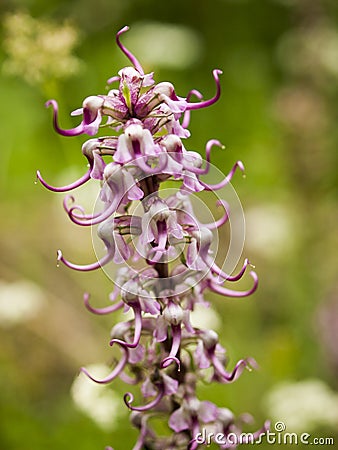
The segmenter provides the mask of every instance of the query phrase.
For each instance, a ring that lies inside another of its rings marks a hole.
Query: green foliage
[[[245,374],[233,385],[201,389],[201,395],[238,413],[249,411],[257,420],[258,427],[268,415],[262,400],[276,382],[319,377],[336,389],[338,364],[327,345],[319,320],[321,308],[331,306],[337,288],[334,268],[335,228],[335,150],[338,144],[336,128],[338,77],[327,61],[290,70],[287,58],[300,62],[303,55],[297,42],[283,55],[284,37],[307,27],[314,30],[323,25],[337,30],[337,3],[321,1],[320,14],[301,1],[258,0],[197,2],[173,0],[169,3],[147,0],[140,3],[134,0],[68,1],[47,1],[5,1],[0,8],[2,17],[22,7],[35,18],[60,23],[69,19],[80,31],[81,39],[74,53],[82,62],[80,71],[70,78],[48,79],[33,85],[26,82],[23,75],[0,74],[0,113],[3,140],[0,153],[1,225],[1,275],[8,282],[27,277],[40,285],[49,301],[47,308],[56,303],[62,312],[65,304],[76,314],[56,320],[52,312],[35,320],[1,329],[0,377],[2,388],[0,404],[0,448],[6,450],[103,449],[106,444],[121,449],[132,448],[136,433],[125,419],[111,433],[104,431],[75,409],[70,399],[70,384],[81,364],[111,360],[110,352],[102,350],[111,318],[100,318],[97,326],[82,310],[82,291],[93,289],[98,302],[104,303],[110,284],[103,274],[82,275],[55,268],[54,251],[61,245],[70,249],[76,257],[91,258],[74,225],[60,222],[62,196],[45,192],[34,184],[36,168],[53,184],[72,172],[81,174],[86,167],[80,148],[83,138],[65,138],[56,135],[52,129],[51,111],[44,109],[44,101],[56,97],[60,103],[60,121],[65,128],[75,125],[77,118],[68,117],[69,111],[78,108],[86,96],[104,92],[105,82],[127,61],[117,51],[114,41],[115,32],[123,26],[144,22],[179,24],[195,31],[200,39],[199,58],[188,68],[146,67],[155,71],[157,81],[173,80],[179,95],[185,95],[193,87],[203,92],[205,98],[213,94],[211,71],[215,66],[222,69],[222,98],[216,106],[192,115],[190,149],[203,152],[207,139],[216,138],[226,145],[226,151],[213,150],[212,162],[226,174],[238,158],[246,165],[246,180],[236,175],[233,182],[247,214],[276,205],[286,218],[282,245],[278,244],[278,235],[266,244],[259,244],[257,222],[248,220],[248,226],[252,228],[245,253],[255,265],[260,278],[260,289],[251,299],[237,301],[220,299],[212,294],[209,298],[222,318],[221,341],[228,350],[231,362],[251,354],[259,363],[261,371]],[[97,356],[82,347],[82,336],[97,350]],[[77,342],[80,354],[66,350],[70,342]],[[119,383],[114,389],[121,398],[126,387]],[[62,338],[64,322],[71,321],[67,336]],[[41,365],[28,356],[41,353]],[[0,47],[0,60],[5,61],[9,57]],[[266,234],[278,226],[272,223],[267,225]]]

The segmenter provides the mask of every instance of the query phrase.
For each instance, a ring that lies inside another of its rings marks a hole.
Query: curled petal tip
[[[238,168],[243,172],[245,172],[245,167],[242,161],[238,161],[237,164]]]
[[[71,129],[66,130],[61,128],[60,127],[58,123],[58,105],[56,101],[52,99],[53,100],[48,100],[45,104],[46,107],[52,106],[53,110],[53,124],[56,131],[58,133],[63,136],[76,136],[84,133],[85,131],[84,124],[82,123],[76,127]]]
[[[176,363],[178,372],[180,372],[181,368],[181,364],[179,359],[177,357],[173,357],[169,356],[169,357],[164,358],[161,363],[161,368],[165,368],[169,367],[172,363],[173,362],[175,362]]]
[[[128,356],[126,349],[122,348],[123,352],[123,353],[122,357],[114,368],[109,375],[102,379],[98,379],[92,376],[86,368],[82,367],[80,370],[80,372],[84,373],[87,377],[93,381],[98,384],[107,384],[114,380],[121,373],[125,366],[127,362]]]
[[[91,169],[88,169],[88,170],[84,175],[74,182],[64,186],[58,187],[53,186],[48,184],[43,178],[40,171],[38,169],[36,173],[37,179],[44,187],[51,191],[56,192],[66,192],[74,189],[81,186],[87,182],[90,178]]]
[[[75,197],[71,194],[67,194],[69,195],[66,195],[63,202],[63,206],[65,207],[67,203],[67,202],[72,203],[76,202],[75,201]]]
[[[254,279],[256,285],[257,283],[258,285],[258,276],[256,272],[254,271],[250,271],[250,274],[253,279]]]
[[[144,75],[144,72],[141,65],[135,56],[121,43],[120,39],[120,35],[129,30],[129,26],[124,26],[122,29],[117,32],[116,36],[116,40],[117,44],[122,51],[127,57],[133,65],[136,70],[142,75]]]
[[[159,404],[162,399],[164,395],[164,392],[163,387],[158,393],[156,397],[149,403],[143,406],[134,407],[132,404],[134,400],[134,397],[132,393],[128,392],[124,395],[124,401],[126,405],[130,410],[134,411],[138,411],[142,412],[143,411],[147,411],[153,408]]]
[[[96,308],[91,306],[89,301],[90,299],[90,294],[88,293],[84,293],[83,298],[84,304],[87,310],[94,314],[101,315],[105,315],[114,312],[119,309],[123,307],[123,301],[118,302],[103,308]]]
[[[243,172],[244,172],[245,168],[243,163],[241,162],[243,161],[237,161],[232,168],[226,177],[220,182],[216,184],[208,184],[201,181],[201,183],[205,188],[207,190],[218,190],[230,183],[237,169],[237,168]]]
[[[85,265],[80,265],[72,263],[65,259],[60,249],[57,252],[57,258],[58,262],[60,261],[69,268],[83,272],[92,271],[98,269],[102,267],[108,263],[113,259],[113,255],[109,252],[99,260],[93,263]]]
[[[225,207],[223,208],[227,210],[228,209],[230,209],[230,207],[228,203],[227,201],[226,203],[226,201],[222,199],[218,199],[216,203],[216,206],[221,206]]]
[[[57,104],[56,100],[52,99],[48,100],[45,104],[46,109],[47,108],[52,105],[53,107],[57,106]]]
[[[126,25],[120,29],[117,33],[117,37],[118,36],[129,30],[131,28],[127,25]]]
[[[132,409],[131,404],[134,400],[134,397],[132,393],[128,392],[125,394],[124,395],[124,401],[126,405],[129,409]]]
[[[253,280],[254,280],[254,284],[251,289],[247,291],[247,295],[250,295],[254,293],[257,289],[259,281],[257,273],[254,271],[250,271],[249,273]]]
[[[255,269],[256,266],[250,262],[251,261],[247,258],[245,258],[244,262],[244,266],[247,267],[249,266],[250,267],[254,269]]]
[[[61,250],[57,250],[57,261],[56,266],[59,267],[60,265],[60,261],[62,261],[63,257],[62,252]]]
[[[120,77],[118,76],[112,76],[114,77],[110,77],[107,81],[108,86],[109,85],[116,81],[119,81],[120,79]]]
[[[260,369],[259,365],[256,361],[256,360],[250,357],[249,358],[245,358],[247,359],[245,360],[247,364],[246,366],[247,370],[251,371],[254,370],[258,370]]]
[[[257,290],[258,284],[258,277],[255,271],[250,271],[249,274],[253,278],[254,282],[253,286],[249,290],[243,291],[238,291],[232,290],[218,284],[217,282],[220,278],[213,280],[209,282],[209,286],[212,291],[224,296],[236,298],[246,297],[252,294]],[[244,265],[238,275],[233,277],[225,278],[230,281],[235,281],[239,279],[243,274],[245,270],[245,265]]]
[[[187,103],[187,110],[198,109],[199,109],[210,106],[216,102],[219,99],[221,92],[220,84],[219,79],[219,75],[223,72],[219,69],[214,69],[212,73],[213,73],[214,80],[216,84],[216,94],[211,99],[204,101],[203,101],[196,103]]]
[[[38,169],[36,172],[36,177],[34,181],[34,184],[38,184],[38,181],[42,182],[41,181],[42,178],[41,173]]]

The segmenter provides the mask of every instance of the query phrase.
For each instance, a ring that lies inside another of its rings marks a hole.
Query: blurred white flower
[[[336,26],[328,21],[320,21],[310,26],[293,29],[286,33],[280,40],[277,50],[277,55],[281,63],[290,73],[298,75],[304,74],[320,81],[327,81],[327,76],[333,77],[337,79],[338,75],[338,32]]]
[[[71,389],[72,400],[78,409],[90,418],[101,428],[106,431],[111,431],[117,427],[117,419],[125,413],[125,409],[121,407],[121,399],[115,395],[113,391],[106,385],[101,385],[96,383],[91,380],[84,374],[80,373],[73,383]],[[97,378],[103,378],[111,371],[108,366],[101,364],[94,364],[86,367],[91,374]]]
[[[266,399],[266,405],[272,419],[276,421],[283,421],[287,427],[287,431],[300,432],[310,432],[321,426],[328,426],[336,429],[338,425],[338,394],[330,389],[322,380],[316,379],[309,379],[305,381],[285,383],[276,386],[270,391]]]
[[[127,47],[132,49],[144,66],[153,66],[183,69],[188,67],[195,63],[200,57],[202,50],[202,44],[201,39],[196,31],[183,25],[151,22],[134,23],[131,32],[124,37],[124,42]]]
[[[208,329],[219,330],[221,322],[220,317],[215,311],[214,309],[208,308],[202,305],[196,304],[193,311],[190,314],[190,318],[192,326],[197,328]]]
[[[293,225],[293,219],[290,215],[290,211],[282,205],[274,204],[267,204],[254,207],[246,211],[245,217],[246,221],[246,244],[251,249],[269,258],[277,258],[283,254],[287,254],[293,243],[295,232]]]
[[[3,70],[9,74],[21,76],[26,81],[31,84],[41,84],[51,78],[65,78],[73,75],[77,73],[81,67],[82,63],[79,59],[72,54],[74,48],[77,44],[79,39],[79,34],[75,27],[69,23],[58,24],[44,19],[35,19],[27,13],[18,11],[7,15],[4,20],[4,25],[5,37],[3,43],[4,48],[8,56],[3,65]]]
[[[0,280],[0,325],[4,327],[16,325],[34,318],[39,312],[43,306],[45,301],[43,292],[37,285],[30,281],[26,280],[20,280],[13,283],[8,283]]]

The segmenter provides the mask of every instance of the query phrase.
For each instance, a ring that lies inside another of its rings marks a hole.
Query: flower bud
[[[107,164],[104,170],[103,176],[106,181],[110,181],[108,180],[113,177],[117,179],[117,180],[121,178],[122,174],[121,166],[118,164],[112,162],[112,163]]]
[[[83,114],[85,123],[89,124],[93,122],[96,118],[98,114],[99,109],[102,107],[104,101],[103,98],[96,96],[88,96],[83,102]]]
[[[104,101],[103,98],[102,98],[98,96],[88,96],[83,102],[83,108],[86,108],[91,111],[97,111],[102,105]]]
[[[192,164],[193,167],[199,168],[202,166],[203,160],[200,154],[194,151],[187,151],[186,155],[185,156],[185,160],[191,164]]]
[[[164,95],[170,98],[174,93],[174,87],[171,83],[167,82],[159,82],[154,88],[154,93],[157,94]]]
[[[176,135],[172,134],[169,134],[163,141],[163,143],[168,153],[175,153],[182,152],[182,142],[180,138]]]
[[[182,308],[178,305],[175,303],[170,301],[167,307],[164,309],[163,314],[165,320],[172,325],[180,325],[183,320],[184,316],[184,312]]]
[[[118,75],[122,78],[128,78],[133,82],[137,82],[142,79],[140,78],[142,77],[140,73],[134,68],[129,66],[122,69],[118,72]]]
[[[151,215],[151,219],[155,221],[156,222],[160,221],[164,221],[168,219],[171,213],[166,203],[159,199],[157,199],[151,206],[149,210],[149,212]]]
[[[138,291],[139,287],[138,283],[134,280],[129,280],[122,286],[121,291],[121,296],[123,301],[129,306],[135,305],[135,304],[139,303],[139,298]]]
[[[232,412],[227,408],[219,408],[218,411],[218,419],[222,424],[224,427],[225,428],[233,422],[234,418],[234,416]]]
[[[191,416],[197,416],[198,414],[199,409],[200,405],[200,401],[195,397],[193,397],[189,399],[186,404],[186,407],[189,412]]]
[[[191,231],[191,236],[195,238],[196,238],[200,248],[202,248],[209,247],[211,244],[213,239],[213,235],[211,231],[207,228],[199,228],[201,229]]]
[[[93,159],[93,151],[96,150],[99,144],[99,142],[95,137],[94,139],[90,139],[85,142],[82,147],[82,152],[84,156],[91,160]]]
[[[210,349],[214,347],[215,347],[219,340],[218,338],[218,334],[215,331],[211,330],[207,330],[203,333],[202,338],[203,342],[206,349]]]
[[[98,227],[97,232],[98,237],[102,240],[108,249],[115,249],[114,228],[113,224],[108,221],[106,221],[101,223]]]
[[[132,123],[134,124],[132,124],[125,128],[125,135],[133,141],[141,141],[144,135],[144,130],[142,126],[143,125]]]

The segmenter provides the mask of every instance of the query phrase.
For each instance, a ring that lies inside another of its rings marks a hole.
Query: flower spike
[[[61,251],[57,251],[57,266],[61,263],[74,270],[85,272],[101,268],[110,262],[119,265],[107,305],[99,307],[92,306],[89,292],[83,295],[84,306],[90,312],[101,316],[120,311],[133,313],[134,318],[118,321],[119,315],[110,332],[110,346],[118,344],[121,354],[119,359],[113,363],[110,373],[99,380],[84,367],[80,370],[91,380],[103,386],[119,377],[121,382],[140,388],[141,401],[139,406],[134,406],[134,395],[128,391],[124,396],[124,402],[130,411],[131,424],[139,431],[139,437],[132,450],[151,449],[180,449],[197,450],[200,446],[198,435],[206,426],[226,437],[231,433],[237,436],[242,432],[241,424],[227,408],[221,408],[209,401],[200,401],[197,396],[197,388],[200,383],[216,382],[226,384],[237,380],[245,368],[250,369],[256,365],[252,358],[240,359],[232,370],[227,370],[228,359],[215,331],[197,327],[190,322],[191,313],[198,306],[209,307],[210,303],[205,295],[209,291],[228,297],[237,298],[247,297],[257,290],[258,278],[255,272],[249,271],[254,284],[244,292],[228,288],[227,282],[236,282],[246,274],[250,263],[248,258],[234,274],[227,273],[215,263],[217,255],[213,250],[214,231],[229,221],[231,212],[225,196],[215,204],[222,209],[213,222],[204,224],[198,219],[193,206],[193,195],[203,191],[215,191],[229,185],[237,169],[244,171],[244,164],[238,160],[226,177],[214,185],[202,181],[204,176],[211,176],[211,153],[215,147],[225,148],[218,139],[209,139],[205,145],[205,157],[182,143],[190,136],[189,126],[191,111],[211,106],[219,99],[221,91],[220,80],[221,70],[215,69],[212,74],[215,85],[215,94],[207,100],[196,90],[190,90],[186,98],[178,96],[174,85],[169,81],[155,82],[153,71],[145,74],[140,62],[121,42],[121,35],[130,29],[127,25],[116,33],[116,44],[128,59],[129,64],[107,80],[108,85],[114,83],[105,94],[92,95],[84,99],[81,107],[72,112],[70,116],[80,116],[80,123],[72,129],[61,129],[59,122],[59,108],[56,100],[49,100],[45,106],[52,107],[53,123],[56,132],[63,136],[76,136],[86,134],[90,136],[81,146],[82,154],[88,161],[88,170],[81,178],[65,186],[57,187],[49,185],[37,170],[37,181],[53,192],[67,192],[82,186],[88,181],[99,184],[100,210],[86,208],[76,203],[73,195],[66,195],[63,201],[64,210],[72,222],[81,226],[97,226],[96,233],[105,249],[104,256],[89,265],[75,264],[65,259]],[[149,419],[166,416],[172,433],[160,436]],[[267,424],[252,436],[255,440],[266,429]],[[217,446],[222,450],[229,447],[227,443]],[[97,134],[103,126],[106,135]],[[106,450],[114,450],[107,445]]]

